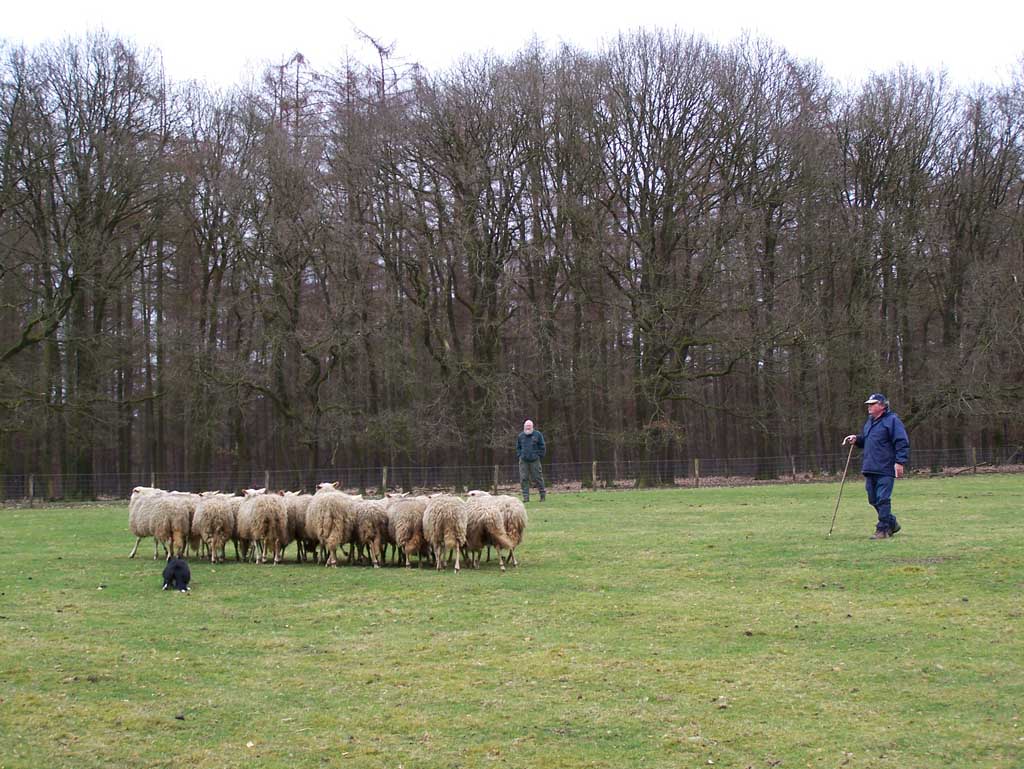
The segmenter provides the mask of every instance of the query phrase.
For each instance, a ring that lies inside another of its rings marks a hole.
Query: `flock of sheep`
[[[483,548],[495,547],[502,572],[507,561],[518,567],[514,552],[522,540],[527,523],[526,507],[515,497],[471,490],[466,499],[446,494],[427,496],[392,496],[385,499],[365,499],[339,491],[334,483],[321,483],[313,495],[294,492],[269,493],[264,489],[246,489],[243,497],[213,491],[196,494],[136,486],[129,502],[129,529],[137,539],[129,557],[134,558],[143,537],[154,537],[154,560],[162,544],[168,559],[185,556],[190,548],[196,555],[208,548],[211,563],[224,562],[226,542],[234,543],[236,560],[281,563],[287,545],[295,542],[297,562],[309,560],[329,566],[338,566],[338,548],[348,544],[347,558],[379,567],[385,563],[390,545],[393,559],[409,568],[414,554],[421,569],[425,560],[432,560],[439,571],[452,559],[457,573],[464,557],[473,568],[479,568]]]

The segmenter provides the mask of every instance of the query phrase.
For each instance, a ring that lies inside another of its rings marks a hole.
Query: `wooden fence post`
[[[264,488],[268,490],[270,489],[270,471],[265,469],[264,476]]]
[[[381,495],[381,497],[385,496],[387,492],[388,484],[388,468],[386,465],[382,467]]]
[[[695,486],[699,488],[700,486],[700,462],[699,458],[693,458],[693,472],[695,480]]]
[[[971,455],[972,471],[975,475],[977,472],[977,454],[976,447],[972,446],[971,449]]]
[[[598,463],[596,460],[592,462],[592,488],[596,490],[598,485]]]
[[[27,492],[29,508],[34,505],[34,474],[30,474],[28,478],[28,487]]]
[[[498,491],[499,473],[499,467],[496,463],[493,468],[492,493],[497,495]]]

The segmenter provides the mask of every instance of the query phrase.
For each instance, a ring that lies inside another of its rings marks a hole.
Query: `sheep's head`
[[[478,490],[474,489],[467,492],[467,496],[472,497],[476,497],[491,496],[490,492],[483,490]]]

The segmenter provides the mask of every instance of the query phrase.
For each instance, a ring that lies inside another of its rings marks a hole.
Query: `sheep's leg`
[[[511,561],[513,567],[518,567],[518,562],[514,555],[514,548],[510,548],[508,555],[506,558],[506,562]]]
[[[486,561],[490,563],[491,557],[491,547],[488,543],[487,548],[487,554]]]
[[[133,547],[129,556],[130,559],[134,558],[137,552],[140,542],[143,537],[138,537],[135,543],[134,547]]]
[[[381,550],[378,540],[375,539],[370,542],[369,547],[373,568],[381,568],[382,563]]]
[[[457,545],[452,548],[452,550],[454,553],[454,569],[455,573],[460,573],[460,549]]]

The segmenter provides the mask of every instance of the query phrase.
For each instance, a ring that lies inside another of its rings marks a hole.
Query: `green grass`
[[[1024,767],[1024,645],[1021,638],[1024,586],[1024,475],[900,481],[894,503],[904,531],[891,541],[869,542],[874,516],[856,483],[847,485],[834,536],[826,538],[838,487],[834,484],[552,495],[544,505],[533,503],[520,569],[501,575],[494,562],[460,575],[411,570],[192,563],[194,591],[188,595],[159,591],[162,563],[151,561],[151,542],[130,562],[126,507],[2,511],[0,524],[0,767],[513,767],[921,767]]]

